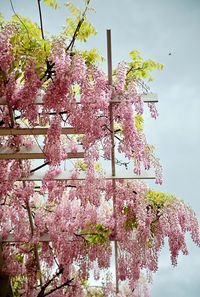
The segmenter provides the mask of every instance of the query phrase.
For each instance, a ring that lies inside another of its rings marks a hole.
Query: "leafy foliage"
[[[88,37],[93,34],[96,36],[97,32],[95,28],[87,19],[86,11],[89,9],[88,4],[89,6],[89,1],[86,2],[85,10],[83,11],[71,2],[67,2],[65,5],[70,13],[71,13],[71,16],[66,19],[66,25],[62,27],[64,30],[62,34],[66,38],[68,38],[72,36],[76,30],[83,18],[83,22],[81,25],[80,29],[76,35],[76,39],[82,41],[86,42]]]
[[[134,50],[129,53],[131,58],[131,62],[128,64],[129,68],[128,72],[129,72],[127,79],[128,80],[132,75],[137,79],[148,79],[148,83],[149,82],[153,80],[153,76],[151,74],[152,70],[162,70],[163,68],[163,64],[159,63],[156,63],[154,60],[150,59],[149,59],[145,61],[144,60],[141,56],[139,51],[138,50]]]
[[[91,224],[89,223],[86,229],[82,230],[80,234],[87,234],[86,240],[92,245],[98,244],[103,245],[107,242],[108,245],[109,241],[109,235],[111,232],[109,228],[104,226],[101,224]]]
[[[43,0],[44,3],[48,6],[53,7],[51,8],[56,9],[60,7],[59,2],[58,1],[50,0]]]

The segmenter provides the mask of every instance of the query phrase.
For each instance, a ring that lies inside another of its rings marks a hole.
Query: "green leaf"
[[[46,4],[48,6],[53,7],[51,8],[56,9],[60,7],[60,5],[58,1],[50,0],[43,0],[44,4]]]

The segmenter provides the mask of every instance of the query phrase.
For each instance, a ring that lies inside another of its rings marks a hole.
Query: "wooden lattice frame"
[[[155,175],[151,172],[142,172],[141,175],[134,175],[126,172],[125,174],[116,173],[115,162],[114,122],[112,108],[113,110],[113,104],[121,102],[118,98],[112,98],[110,104],[110,125],[112,149],[111,152],[111,173],[106,173],[105,178],[112,180],[112,185],[115,189],[117,179],[155,179]],[[6,159],[17,159],[21,160],[26,159],[45,159],[45,156],[41,147],[35,146],[30,149],[22,148],[15,152],[7,148],[0,148],[0,160]],[[0,128],[0,136],[17,135],[46,135],[48,131],[48,128],[14,128],[14,117],[12,109],[8,106],[11,119],[12,128]],[[108,81],[111,86],[112,84],[112,67],[111,44],[111,31],[107,29],[107,47],[108,69]],[[17,180],[22,181],[25,186],[25,182],[32,181],[41,181],[45,177],[43,173],[34,173],[27,177],[22,177]],[[116,281],[116,292],[118,292],[119,288],[117,276],[118,266],[117,260],[118,256],[117,241],[114,240],[115,259]],[[52,179],[62,181],[68,181],[73,179],[70,172],[66,172],[57,175]],[[157,95],[152,93],[147,94],[143,94],[143,100],[145,103],[158,102]],[[84,152],[80,145],[76,154],[68,152],[68,158],[84,158]],[[61,133],[64,134],[82,134],[82,131],[77,131],[72,127],[63,127]],[[31,213],[30,205],[27,203],[26,207],[30,223],[31,231],[31,237],[34,232],[34,225]],[[0,243],[10,243],[17,242],[11,233],[5,241],[0,238]],[[34,251],[38,269],[40,271],[40,266],[39,257],[36,244],[34,247]],[[42,235],[39,240],[41,242],[47,242],[51,241],[49,234]],[[0,100],[0,105],[7,105],[6,97],[2,97]],[[82,172],[76,180],[84,180],[86,175]],[[115,195],[113,198],[113,210],[114,218],[116,218],[115,207]],[[35,104],[39,105],[43,105],[41,98],[38,98]],[[115,233],[117,232],[115,223]],[[2,257],[0,257],[1,263],[2,261]],[[81,102],[77,102],[78,105]]]

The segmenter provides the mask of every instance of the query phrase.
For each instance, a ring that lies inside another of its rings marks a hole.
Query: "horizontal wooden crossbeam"
[[[17,152],[12,152],[14,151],[6,147],[1,147],[0,150],[0,160],[6,159],[4,160],[13,159],[45,159],[45,155],[42,150],[39,146],[38,146],[35,145],[30,148],[27,149],[26,147],[20,147],[20,150]],[[73,158],[84,158],[84,152],[82,146],[78,145],[78,148],[77,153],[68,152],[68,158],[72,159]]]
[[[44,127],[42,128],[1,128],[0,131],[0,136],[13,135],[46,135],[48,131],[49,128],[44,128]],[[71,127],[63,127],[61,133],[62,134],[83,134],[82,131],[78,131]]]
[[[31,235],[29,239],[25,239],[21,238],[17,240],[15,238],[14,234],[9,234],[7,238],[6,239],[2,239],[0,236],[0,242],[5,243],[19,243],[30,242],[31,238]],[[39,242],[51,242],[51,241],[50,237],[48,233],[45,234],[41,236],[40,235]],[[83,235],[88,235],[86,234],[77,234],[78,238],[79,237]],[[110,241],[114,241],[112,238]],[[69,242],[71,243],[70,239]]]
[[[155,93],[149,92],[151,93],[143,94],[142,93],[142,98],[144,103],[154,103],[158,102],[158,95]],[[119,103],[121,102],[120,98],[116,97],[112,99],[111,102],[114,103]],[[127,101],[129,101],[128,99]]]
[[[150,92],[151,93],[143,94],[142,93],[142,98],[145,103],[154,103],[158,102],[158,95],[156,93]]]
[[[112,180],[114,179],[119,180],[117,179],[122,180],[149,179],[155,179],[155,174],[152,172],[147,172],[145,171],[140,174],[142,175],[137,175],[132,172],[128,171],[129,172],[120,171],[122,172],[117,172],[115,176],[112,176],[112,174],[107,172],[105,174],[105,179],[108,180]],[[18,180],[25,181],[41,181],[44,177],[45,173],[33,172],[30,176],[21,178]],[[63,172],[59,174],[52,178],[52,180],[60,181],[64,181],[73,180],[72,173],[73,172],[69,171],[67,172]],[[86,176],[85,172],[81,172],[76,179],[77,180],[83,180],[87,177]]]
[[[0,236],[0,242],[5,243],[26,242],[30,242],[30,237],[28,240],[22,239],[21,238],[18,240],[16,240],[14,235],[13,234],[9,234],[7,238],[6,239],[2,239]],[[42,242],[49,242],[50,240],[49,234],[44,234],[42,237],[41,235],[39,241]]]
[[[148,93],[146,94],[142,94],[142,98],[144,102],[145,103],[149,103],[158,102],[158,97],[156,93]],[[6,97],[4,96],[0,98],[0,105],[7,105]],[[35,103],[37,105],[43,105],[43,102],[42,97],[38,97]],[[112,99],[112,102],[118,103],[120,102],[120,98],[118,99],[119,98],[116,98]],[[76,104],[80,104],[80,101],[77,100]]]

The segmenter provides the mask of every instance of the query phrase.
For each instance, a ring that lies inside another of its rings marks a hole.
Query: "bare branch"
[[[73,277],[71,280],[67,280],[66,282],[59,286],[51,290],[47,293],[42,296],[41,294],[41,297],[45,296],[44,297],[49,295],[58,290],[66,286],[70,286],[70,284],[74,279]]]
[[[141,67],[136,68],[133,66],[128,70],[126,75],[128,75],[132,70],[136,71],[137,70],[143,70],[145,68]]]
[[[62,274],[64,269],[63,268],[62,266],[57,273],[46,283],[43,285],[37,297],[42,297],[46,296],[45,292],[46,288],[50,285],[53,280],[61,274]]]
[[[105,124],[104,126],[105,126],[110,133],[112,132],[109,127]],[[121,141],[123,140],[118,137],[119,136],[114,135],[114,137],[120,141]],[[113,132],[117,132],[119,131],[115,131]]]
[[[80,29],[85,19],[86,12],[87,12],[90,1],[91,0],[88,0],[86,6],[86,7],[82,15],[82,17],[78,24],[74,33],[71,41],[69,45],[66,50],[67,51],[69,51],[71,47],[71,49],[71,51],[73,47],[77,36],[79,31],[80,31]]]
[[[38,0],[38,7],[39,11],[40,23],[41,34],[44,41],[44,37],[43,24],[42,17],[41,8],[40,4],[41,0]]]
[[[49,164],[49,162],[45,162],[45,163],[31,170],[30,169],[30,173],[32,173],[40,169]]]

